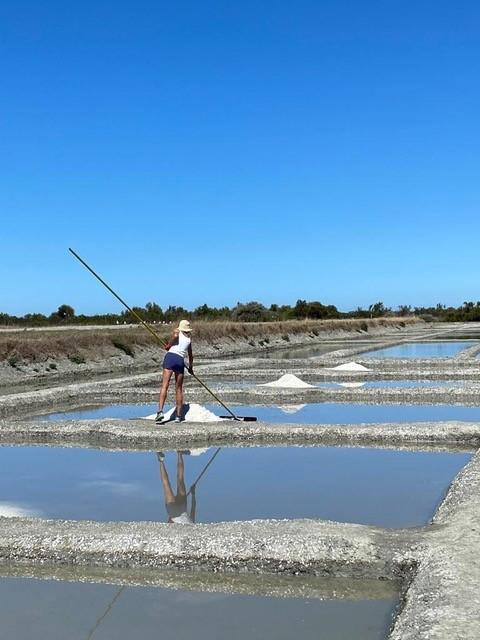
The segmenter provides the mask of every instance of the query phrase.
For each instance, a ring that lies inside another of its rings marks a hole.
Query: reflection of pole
[[[197,486],[196,485],[203,476],[212,462],[213,462],[215,458],[221,450],[220,446],[216,451],[211,458],[190,488],[186,496],[190,495],[193,486]]]
[[[94,634],[102,622],[111,610],[124,589],[125,589],[126,585],[122,585],[117,591],[111,602],[109,604],[104,612],[97,620],[94,626],[89,633],[86,640],[91,640]]]

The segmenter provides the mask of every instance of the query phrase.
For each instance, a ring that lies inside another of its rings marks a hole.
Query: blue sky
[[[474,1],[323,0],[164,3],[157,1],[0,1],[0,283],[0,311],[22,315],[31,311],[49,313],[65,302],[79,313],[117,311],[120,305],[67,253],[71,245],[134,306],[154,300],[162,306],[232,305],[249,300],[294,304],[299,297],[334,304],[345,310],[383,300],[387,305],[448,303],[480,299],[478,282],[480,103],[480,6]]]

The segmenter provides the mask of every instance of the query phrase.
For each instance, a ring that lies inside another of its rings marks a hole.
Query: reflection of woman
[[[163,422],[164,418],[163,412],[169,386],[173,372],[175,375],[176,407],[176,415],[175,422],[180,422],[183,418],[182,414],[183,402],[183,385],[184,379],[185,359],[188,354],[189,362],[188,371],[193,375],[193,358],[191,342],[191,328],[189,320],[181,320],[178,327],[175,330],[172,339],[167,343],[166,348],[167,352],[163,362],[163,366],[161,386],[158,410],[155,421],[159,423]]]
[[[177,493],[174,495],[170,482],[164,460],[164,455],[161,451],[156,454],[160,464],[160,475],[164,493],[166,510],[168,515],[168,523],[191,524],[195,522],[196,501],[195,494],[195,485],[192,485],[190,492],[192,498],[190,514],[188,511],[188,498],[185,485],[184,470],[183,452],[179,451],[177,454]]]

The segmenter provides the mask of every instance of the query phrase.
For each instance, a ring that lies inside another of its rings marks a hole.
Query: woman
[[[175,330],[172,339],[167,343],[166,348],[167,352],[164,359],[158,411],[155,419],[156,423],[160,423],[164,421],[164,415],[163,411],[172,374],[175,373],[176,409],[175,423],[183,420],[182,412],[183,408],[183,387],[185,363],[185,359],[188,353],[189,361],[188,372],[193,375],[193,358],[191,342],[191,328],[189,320],[181,320],[178,327]]]

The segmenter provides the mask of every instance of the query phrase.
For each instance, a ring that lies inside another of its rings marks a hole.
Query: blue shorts
[[[167,352],[164,359],[163,364],[163,368],[166,369],[171,370],[176,373],[180,374],[184,373],[185,366],[184,359],[180,355],[171,352]]]

